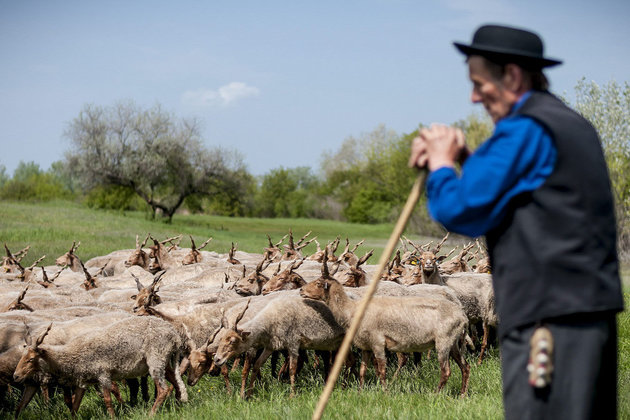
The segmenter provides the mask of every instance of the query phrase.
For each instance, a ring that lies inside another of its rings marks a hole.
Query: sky
[[[0,0],[0,162],[10,177],[20,161],[36,163],[45,171],[72,146],[63,133],[86,104],[108,107],[129,99],[145,109],[158,104],[178,118],[196,118],[201,122],[203,142],[209,149],[216,146],[240,152],[250,173],[258,176],[278,167],[308,166],[318,171],[324,152],[336,151],[345,138],[362,136],[382,124],[400,134],[411,133],[421,124],[457,122],[478,109],[470,103],[470,89],[464,57],[455,50],[452,41],[470,43],[475,28],[486,23],[501,23],[532,30],[543,36],[546,56],[563,60],[564,64],[546,71],[552,91],[570,98],[580,78],[601,84],[630,81],[630,2],[626,0],[475,0],[251,1],[150,1]]]

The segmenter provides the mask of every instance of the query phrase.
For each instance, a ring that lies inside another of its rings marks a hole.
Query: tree
[[[131,102],[120,103],[108,108],[91,105],[84,106],[79,115],[69,125],[65,134],[73,146],[66,154],[66,162],[86,190],[99,186],[115,185],[131,189],[151,207],[153,218],[159,210],[169,221],[185,199],[193,195],[212,196],[225,187],[238,188],[230,179],[234,171],[243,170],[243,165],[238,156],[217,148],[209,150],[204,147],[200,135],[199,123],[195,120],[179,119],[165,111],[158,105],[146,110],[140,108]]]
[[[613,81],[601,87],[594,82],[588,82],[583,78],[577,84],[575,88],[576,94],[574,108],[590,121],[597,130],[601,139],[610,175],[615,202],[618,226],[619,248],[620,254],[626,258],[630,256],[630,85],[627,81],[622,86]]]
[[[0,197],[5,199],[20,200],[28,200],[47,201],[55,199],[68,198],[72,195],[69,190],[65,188],[63,184],[53,171],[44,171],[34,162],[25,162],[21,161],[15,170],[12,178],[3,182],[0,188]]]
[[[4,184],[8,181],[9,181],[9,177],[6,173],[6,169],[5,165],[1,164],[0,165],[0,188],[2,188]]]
[[[271,170],[263,176],[257,198],[257,215],[264,217],[313,217],[315,212],[317,198],[316,197],[319,181],[311,172],[310,168],[306,167],[286,168],[281,167]]]
[[[345,140],[336,153],[327,152],[323,155],[322,170],[326,178],[326,191],[343,205],[343,214],[348,221],[360,223],[378,223],[393,220],[405,201],[415,177],[415,172],[407,167],[411,136],[401,136],[379,124],[373,131],[363,134],[358,138],[350,137]]]

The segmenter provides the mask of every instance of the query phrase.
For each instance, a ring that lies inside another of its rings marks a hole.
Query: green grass
[[[30,244],[31,249],[24,262],[30,264],[42,255],[46,255],[43,265],[54,264],[54,259],[67,251],[75,240],[82,241],[77,254],[85,261],[95,256],[103,255],[115,250],[135,248],[135,235],[143,239],[148,232],[158,239],[184,234],[181,246],[189,248],[191,234],[198,246],[209,237],[214,238],[205,249],[227,254],[232,242],[238,243],[238,250],[261,253],[268,244],[266,235],[269,234],[274,242],[278,242],[291,228],[296,241],[309,231],[313,231],[309,238],[316,236],[322,247],[338,235],[342,238],[341,250],[345,244],[345,238],[349,237],[353,244],[362,239],[366,241],[358,251],[375,248],[375,253],[370,262],[377,261],[393,228],[392,224],[365,225],[310,219],[278,219],[236,218],[201,215],[175,215],[172,224],[148,219],[144,212],[113,212],[92,210],[71,202],[57,202],[37,204],[14,202],[0,202],[0,242],[8,245],[11,251],[15,252]],[[314,242],[305,249],[306,253],[312,253],[316,248]]]
[[[61,202],[38,204],[0,202],[0,242],[6,243],[14,252],[30,244],[31,250],[25,262],[29,264],[43,254],[49,255],[43,264],[54,264],[54,259],[68,250],[73,240],[82,241],[78,254],[84,260],[116,250],[134,247],[136,233],[142,236],[149,232],[160,238],[180,234],[193,235],[198,243],[212,236],[209,250],[226,253],[232,241],[239,243],[239,249],[259,253],[267,243],[265,233],[277,242],[291,227],[298,238],[309,230],[319,237],[322,244],[338,235],[349,237],[352,243],[366,238],[365,250],[375,246],[377,259],[393,227],[389,225],[359,225],[328,221],[295,219],[258,219],[176,215],[171,225],[147,219],[143,213],[121,213],[90,210],[72,203]],[[459,398],[458,393],[461,382],[460,370],[452,363],[452,376],[441,394],[434,392],[440,377],[436,359],[424,360],[421,367],[406,366],[394,382],[389,382],[388,391],[383,393],[372,369],[368,370],[367,386],[359,393],[356,382],[352,381],[344,386],[337,384],[323,416],[328,419],[394,419],[411,418],[434,419],[502,419],[500,366],[498,349],[492,348],[482,366],[476,366],[474,354],[470,354],[471,374],[468,398]],[[205,376],[195,387],[188,387],[190,402],[179,407],[170,396],[156,418],[163,419],[235,418],[244,419],[309,419],[325,385],[320,372],[308,364],[298,377],[296,398],[289,398],[289,385],[271,378],[268,366],[264,366],[262,377],[251,400],[243,402],[236,391],[227,394],[221,378]],[[619,314],[619,418],[630,418],[630,312]],[[37,395],[24,412],[21,418],[38,420],[68,418],[69,414],[59,394],[48,405]],[[78,414],[78,419],[109,418],[102,400],[93,390],[86,394]],[[135,407],[116,407],[119,417],[127,419],[148,419],[150,406],[142,405]],[[20,392],[13,392],[0,410],[0,418],[12,418],[8,408],[14,406]],[[624,274],[626,308],[630,305],[630,278],[626,266]],[[231,374],[232,388],[239,389],[240,371]],[[394,372],[394,364],[389,364],[388,380]],[[181,245],[189,246],[187,238]]]

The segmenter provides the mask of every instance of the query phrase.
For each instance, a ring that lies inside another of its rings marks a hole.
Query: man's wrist
[[[444,158],[440,159],[429,159],[428,166],[429,170],[432,172],[443,167],[447,167],[454,168],[455,166],[455,162],[451,159],[447,159]]]

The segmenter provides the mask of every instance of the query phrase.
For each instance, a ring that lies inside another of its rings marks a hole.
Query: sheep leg
[[[144,402],[149,402],[150,398],[150,397],[148,389],[148,375],[146,375],[140,378],[140,386],[142,397]]]
[[[483,331],[483,335],[481,348],[480,355],[478,361],[478,365],[481,365],[488,343],[488,339],[489,331],[488,324],[485,322],[482,323]]]
[[[245,399],[245,392],[247,380],[248,375],[251,368],[251,363],[252,357],[248,355],[247,355],[244,362],[243,369],[241,375],[241,390],[240,392],[241,398]]]
[[[363,350],[365,351],[362,351],[362,358],[360,366],[359,375],[359,390],[362,390],[364,384],[365,374],[367,370],[368,364],[371,359],[371,352],[367,350]]]
[[[413,355],[414,362],[415,366],[420,367],[422,366],[422,353],[420,352],[414,352]]]
[[[392,381],[396,379],[400,371],[406,364],[408,360],[408,356],[404,353],[396,352],[397,358],[397,368],[392,378]]]
[[[295,395],[295,381],[298,369],[298,363],[300,356],[296,354],[292,353],[289,354],[290,375],[290,379],[291,389],[290,398],[293,398]]]
[[[50,403],[50,396],[49,389],[48,385],[43,385],[41,386],[42,398],[43,398],[45,403],[47,404]]]
[[[387,360],[385,356],[384,355],[380,357],[376,356],[376,370],[378,374],[383,390],[384,391],[388,390],[387,389],[386,378],[386,370]]]
[[[135,378],[129,378],[125,380],[125,381],[129,390],[129,406],[133,406],[137,405],[137,398],[140,385],[139,386],[139,381]]]
[[[119,387],[118,386],[115,382],[112,382],[112,385],[111,392],[115,397],[121,405],[124,404],[123,400],[121,396]]]
[[[274,351],[269,349],[265,348],[254,364],[252,372],[250,379],[250,383],[249,388],[247,392],[246,398],[250,398],[253,393],[253,386],[262,365],[272,353]]]
[[[459,347],[457,344],[451,349],[450,355],[456,363],[461,370],[462,378],[462,385],[460,393],[461,396],[465,396],[467,393],[469,379],[470,373],[470,366],[463,355],[462,348],[466,345],[462,343]]]
[[[180,375],[186,374],[185,373],[190,365],[190,359],[187,357],[183,359],[180,365]]]
[[[324,379],[327,380],[330,368],[330,352],[326,351],[316,350],[315,352],[316,356],[315,361],[316,363],[320,357],[321,358],[323,366],[324,374]],[[315,368],[315,364],[314,362],[314,366]],[[319,365],[319,363],[316,364]]]
[[[37,387],[33,385],[26,385],[23,390],[19,405],[16,409],[15,414],[15,418],[17,419],[22,410],[27,406],[32,399],[35,394],[37,390]]]
[[[103,398],[108,412],[109,412],[111,418],[115,418],[115,412],[112,405],[110,389],[104,386],[103,385],[102,390]]]
[[[74,393],[74,397],[73,397],[71,413],[73,417],[76,416],[76,412],[78,411],[80,405],[86,390],[85,388],[80,387],[76,387]]]
[[[176,356],[173,364],[174,366],[166,365],[165,378],[174,386],[176,395],[176,400],[179,402],[188,402],[188,396],[187,391],[181,377],[180,372],[180,368],[179,364],[177,360],[178,356]]]
[[[444,359],[439,362],[440,366],[440,380],[438,385],[437,392],[440,392],[448,380],[448,377],[449,379],[451,373],[449,360],[448,355],[445,358],[439,357],[439,359]],[[438,352],[438,355],[440,355],[440,352]]]
[[[64,386],[62,387],[63,391],[63,394],[64,402],[70,411],[72,411],[73,400],[72,391],[71,387]]]
[[[170,390],[159,382],[164,382],[164,379],[160,380],[154,378],[154,381],[156,389],[156,398],[151,410],[151,415],[154,415],[159,407],[160,407],[165,399],[168,395]]]
[[[235,358],[232,367],[232,372],[235,372],[238,367],[239,366],[241,361],[241,357],[240,356]]]
[[[277,376],[278,380],[282,381],[284,379],[286,382],[286,375],[289,369],[289,361],[288,354],[286,354],[282,365],[279,371]]]
[[[270,360],[271,368],[271,375],[272,377],[276,377],[276,371],[277,365],[279,358],[279,354],[278,352],[274,352],[271,356],[271,362]],[[278,378],[279,380],[279,376],[278,374]]]
[[[224,379],[225,384],[226,388],[228,394],[231,393],[231,388],[229,376],[229,371],[228,366],[224,364],[221,368],[221,373]]]

